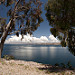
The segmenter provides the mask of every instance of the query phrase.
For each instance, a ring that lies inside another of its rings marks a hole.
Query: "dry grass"
[[[17,60],[8,60],[8,61],[4,59],[0,62],[0,75],[75,75],[75,71],[74,70],[62,69],[62,68],[49,65],[45,65],[43,64],[30,61],[29,62],[25,61]]]

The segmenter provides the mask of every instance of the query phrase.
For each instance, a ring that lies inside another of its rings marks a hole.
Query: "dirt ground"
[[[57,67],[49,65],[38,63],[30,61],[26,61],[16,60],[8,60],[2,59],[2,61],[0,63],[0,75],[75,75],[75,70],[64,69],[60,67],[57,66]]]

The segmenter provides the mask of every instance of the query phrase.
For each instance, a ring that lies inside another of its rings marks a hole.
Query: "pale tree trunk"
[[[1,61],[1,57],[3,49],[4,43],[8,35],[9,28],[11,27],[11,24],[13,20],[10,20],[8,24],[7,23],[6,31],[4,31],[2,37],[1,36],[0,48],[0,59]]]
[[[2,37],[1,36],[0,48],[0,59],[1,61],[1,57],[3,49],[4,43],[8,35],[8,33],[11,26],[11,30],[12,28],[11,24],[12,26],[11,22],[12,23],[14,19],[15,13],[17,6],[21,0],[18,0],[15,5],[15,7],[13,13],[13,17],[9,22],[7,25],[6,30],[5,32],[4,30]]]

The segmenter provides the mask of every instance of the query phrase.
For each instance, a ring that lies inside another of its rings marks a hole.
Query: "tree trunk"
[[[0,48],[0,59],[2,54],[4,43],[8,35],[8,32],[10,27],[13,20],[10,20],[8,24],[7,23],[6,31],[4,31],[2,37],[1,36]]]
[[[3,49],[4,43],[8,35],[8,33],[11,26],[12,29],[12,24],[10,23],[14,22],[12,21],[16,19],[14,19],[15,13],[15,9],[16,11],[17,6],[21,0],[18,0],[15,5],[15,7],[13,13],[13,18],[11,19],[7,25],[6,29],[3,33],[1,38],[0,47],[0,60],[1,58],[1,57]]]
[[[0,43],[0,63],[1,61],[2,52],[4,44],[5,43]]]
[[[2,51],[3,49],[4,43],[0,43],[0,59],[2,55]]]

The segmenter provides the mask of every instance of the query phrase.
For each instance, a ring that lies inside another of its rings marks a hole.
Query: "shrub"
[[[11,55],[4,55],[3,58],[5,58],[3,59],[10,60],[15,58]]]

